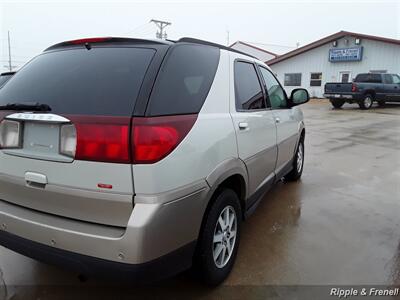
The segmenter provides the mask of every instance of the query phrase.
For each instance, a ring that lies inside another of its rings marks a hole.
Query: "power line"
[[[279,44],[265,43],[258,42],[248,41],[243,41],[245,42],[253,44],[258,44],[260,45],[273,46],[287,48],[291,48],[293,49],[297,47],[295,46],[283,45]]]
[[[8,31],[8,52],[9,56],[8,61],[8,66],[3,66],[6,67],[9,69],[10,73],[14,67],[17,67],[12,65],[11,50],[10,33],[10,31]]]
[[[156,36],[156,38],[162,39],[166,39],[167,37],[167,33],[163,30],[168,26],[172,24],[172,23],[164,21],[152,19],[150,22],[155,24],[158,27],[159,31],[157,31]]]
[[[148,23],[144,23],[146,24],[143,24],[134,28],[134,29],[128,31],[123,34],[136,33],[134,32],[138,33],[144,30],[145,31],[147,31],[151,28],[145,28],[150,26],[150,24]]]

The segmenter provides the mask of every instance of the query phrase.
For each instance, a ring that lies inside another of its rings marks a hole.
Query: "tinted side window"
[[[367,78],[367,74],[360,74],[358,75],[357,75],[354,81],[357,82],[366,82]]]
[[[380,83],[382,82],[382,78],[381,74],[370,74],[370,82],[375,83]]]
[[[382,81],[382,75],[380,74],[360,74],[356,76],[355,82],[376,83],[381,83]]]
[[[261,86],[257,75],[256,70],[253,64],[244,62],[237,61],[234,66],[235,86],[235,92],[236,110],[245,110],[260,109],[265,108],[265,104]]]
[[[219,49],[207,46],[188,44],[175,45],[167,55],[166,60],[161,67],[160,71],[154,86],[147,110],[147,114],[152,116],[197,113],[199,112],[207,96],[213,82],[214,78],[219,62],[219,58],[220,54]]]
[[[384,80],[386,84],[391,84],[393,83],[393,79],[392,75],[386,74],[382,75],[384,76]]]
[[[271,105],[272,108],[285,108],[287,107],[287,103],[285,93],[279,83],[273,75],[266,69],[262,67],[260,67],[261,73],[263,77],[266,87]]]
[[[126,47],[93,47],[90,51],[83,47],[76,49],[46,52],[35,58],[18,72],[0,90],[0,106],[9,103],[38,102],[49,105],[54,113],[71,114],[131,116],[135,102],[148,67],[155,53],[154,49]]]

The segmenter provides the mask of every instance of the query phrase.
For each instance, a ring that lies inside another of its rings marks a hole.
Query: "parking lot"
[[[227,293],[242,299],[247,296],[256,298],[267,291],[261,287],[279,285],[362,285],[375,284],[400,285],[400,105],[389,104],[384,108],[375,107],[367,111],[360,110],[357,105],[345,105],[341,110],[333,110],[327,100],[314,100],[302,107],[306,124],[306,157],[304,173],[301,181],[294,183],[280,183],[269,192],[254,214],[243,226],[238,257],[232,273],[223,286],[213,290],[205,289],[188,272],[158,284],[157,288],[139,286],[132,290],[142,291],[141,296],[161,290],[159,296],[166,295],[177,296],[177,292],[185,294],[185,298],[193,294],[198,294],[203,298],[215,298]],[[65,296],[75,290],[68,286],[89,287],[100,296],[106,293],[96,287],[108,282],[92,279],[80,280],[76,274],[45,265],[0,247],[0,283],[7,286],[0,298],[19,299],[33,294],[42,299],[58,291]],[[107,291],[115,295],[127,291],[116,287]],[[281,298],[272,292],[271,297]]]

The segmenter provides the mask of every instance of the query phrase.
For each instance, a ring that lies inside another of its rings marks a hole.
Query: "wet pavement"
[[[119,298],[127,294],[138,297],[177,298],[180,294],[185,300],[194,296],[204,299],[221,298],[288,299],[285,294],[290,287],[281,290],[276,286],[327,285],[400,285],[400,105],[389,105],[385,108],[374,108],[368,111],[360,111],[357,105],[345,105],[343,109],[333,110],[327,101],[315,100],[303,106],[306,126],[306,156],[304,173],[301,181],[294,183],[280,183],[269,192],[254,214],[244,223],[237,260],[231,275],[220,288],[213,289],[203,288],[189,271],[152,286],[112,286],[105,290],[100,288],[110,282],[92,279],[80,280],[76,274],[45,265],[0,247],[0,286],[5,284],[8,290],[0,289],[0,299],[16,299],[31,298],[50,299],[81,295],[82,289],[95,294],[97,298]]]

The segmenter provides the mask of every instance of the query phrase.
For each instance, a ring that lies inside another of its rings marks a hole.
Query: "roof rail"
[[[10,72],[6,72],[0,73],[0,76],[13,75],[17,72],[15,71],[8,71]]]
[[[176,41],[176,43],[184,42],[188,43],[192,43],[210,46],[217,47],[217,48],[233,52],[248,56],[253,58],[257,59],[257,58],[251,55],[235,49],[225,46],[215,43],[202,40],[193,38],[185,37],[182,38]]]

